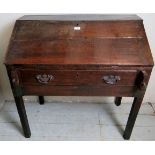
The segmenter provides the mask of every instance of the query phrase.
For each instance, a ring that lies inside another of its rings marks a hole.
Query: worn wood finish
[[[14,34],[14,40],[20,40],[24,41],[29,40],[33,41],[47,39],[45,40],[66,39],[70,39],[85,38],[83,37],[90,38],[118,38],[128,38],[130,37],[135,38],[140,38],[145,35],[141,26],[141,23],[136,21],[130,21],[130,25],[128,21],[123,21],[121,22],[117,21],[113,22],[113,21],[106,22],[102,21],[98,22],[85,21],[65,22],[54,22],[48,21],[44,22],[40,21],[36,21],[32,23],[32,21],[23,21],[19,23],[18,24],[19,28],[17,33]],[[80,27],[80,31],[75,31],[73,27],[78,26]],[[123,31],[118,27],[124,27]],[[31,31],[31,29],[35,29],[37,31]],[[40,29],[41,25],[43,27]],[[97,30],[100,29],[100,31]]]
[[[59,17],[52,17],[56,20],[48,20],[49,18],[45,16],[45,20],[28,20],[30,17],[25,16],[26,19],[22,18],[22,20],[17,20],[15,26],[11,39],[10,45],[6,56],[5,63],[8,64],[64,64],[88,64],[119,65],[121,60],[121,65],[137,65],[148,66],[153,65],[152,57],[150,51],[144,29],[142,20],[141,20],[135,16],[117,16],[116,18],[112,16],[105,16],[100,20],[95,20],[94,16],[93,18],[88,17],[91,20],[85,21],[81,19],[86,18],[86,17],[82,16],[71,21],[63,20],[65,21],[59,21]],[[80,30],[75,30],[73,29],[80,26]],[[38,15],[36,18],[39,19]],[[106,19],[111,18],[108,20]]]
[[[6,54],[4,63],[6,65],[11,85],[17,106],[24,132],[26,137],[30,137],[30,131],[22,98],[25,95],[38,95],[40,104],[44,104],[44,95],[65,96],[116,96],[115,104],[120,105],[123,96],[135,98],[124,134],[124,139],[129,139],[142,101],[143,96],[144,96],[153,66],[153,61],[150,49],[144,28],[142,19],[135,15],[56,15],[52,16],[25,16],[17,20],[11,37],[9,46]]]
[[[71,70],[58,70],[60,71],[54,70],[46,70],[34,69],[32,70],[19,70],[19,74],[21,75],[21,80],[23,84],[36,85],[42,85],[42,83],[37,80],[36,76],[39,75],[47,75],[52,76],[51,80],[48,81],[47,86],[54,85],[98,85],[103,86],[108,85],[105,81],[103,77],[112,75],[114,76],[118,76],[121,78],[112,86],[119,86],[117,85],[128,86],[134,86],[137,77],[138,71],[136,70],[127,70],[129,71],[123,70],[102,70],[98,71],[90,70],[84,71],[86,70],[81,70],[79,71],[75,70],[69,71]],[[90,75],[89,77],[88,79],[88,75]]]
[[[30,40],[22,41],[12,41],[10,45],[9,51],[15,51],[7,53],[6,63],[9,64],[65,64],[63,65],[72,64],[89,64],[112,65],[120,65],[120,59],[122,60],[121,63],[123,65],[140,65],[138,66],[144,65],[148,66],[153,65],[151,58],[147,52],[147,49],[143,46],[145,42],[144,38],[140,39],[134,38],[130,38],[122,39],[124,38],[110,39],[105,38],[101,39],[92,39],[80,38],[82,39],[67,40],[67,39],[63,40],[43,41],[42,40],[36,41],[28,41]]]
[[[135,96],[137,92],[136,89],[137,89],[136,87],[128,86],[122,86],[124,87],[118,86],[119,87],[107,86],[103,87],[99,86],[63,86],[49,86],[51,87],[45,86],[40,86],[24,85],[23,88],[23,94],[28,95],[36,95],[34,94],[42,95],[47,96],[45,95],[62,96],[122,96],[131,97]]]

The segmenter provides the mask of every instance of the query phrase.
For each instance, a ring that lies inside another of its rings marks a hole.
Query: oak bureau
[[[39,97],[40,104],[44,104],[44,96],[50,95],[57,96],[115,96],[115,103],[117,106],[121,104],[122,97],[132,97],[134,98],[133,102],[123,137],[125,139],[129,139],[139,110],[143,99],[150,76],[153,66],[153,61],[150,49],[144,28],[142,19],[135,15],[116,15],[75,14],[71,15],[32,15],[24,16],[17,20],[14,27],[4,62],[6,66],[12,89],[15,101],[23,129],[25,137],[29,138],[31,135],[25,108],[22,97],[25,95],[35,95]]]

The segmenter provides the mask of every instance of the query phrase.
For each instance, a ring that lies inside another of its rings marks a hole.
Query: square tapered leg
[[[14,97],[15,99],[15,101],[17,109],[20,119],[23,129],[24,134],[26,138],[30,138],[31,134],[31,133],[28,121],[26,112],[22,96],[17,96],[19,97]]]
[[[114,101],[116,106],[120,106],[121,104],[122,97],[115,97],[115,101]]]
[[[130,113],[128,119],[126,127],[124,133],[123,137],[125,137],[123,138],[127,140],[130,139],[131,134],[136,120],[140,107],[143,99],[143,98],[144,97],[135,97],[132,105]]]
[[[40,105],[43,105],[44,103],[44,97],[43,96],[39,96],[39,101]]]

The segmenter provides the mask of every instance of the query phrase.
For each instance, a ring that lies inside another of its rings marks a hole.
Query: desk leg
[[[20,116],[20,120],[23,128],[24,134],[26,138],[30,138],[31,134],[31,133],[27,117],[25,108],[22,96],[18,96],[13,98],[15,98],[15,101],[18,112],[19,116]]]
[[[122,97],[115,97],[115,101],[114,101],[116,106],[119,106],[121,103]]]
[[[135,125],[136,118],[140,108],[143,98],[144,97],[135,97],[132,105],[130,113],[128,119],[126,127],[124,133],[123,137],[125,138],[123,139],[128,139],[126,140],[130,139],[131,134],[133,129],[134,123]]]
[[[44,103],[44,96],[39,96],[39,102],[42,106]]]

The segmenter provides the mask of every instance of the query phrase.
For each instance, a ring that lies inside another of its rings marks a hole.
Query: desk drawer
[[[135,95],[136,93],[137,88],[134,86],[98,86],[40,86],[24,85],[23,88],[24,94],[27,95],[41,95],[45,96],[46,95],[51,96],[49,95],[56,96],[126,96],[131,97]]]
[[[84,71],[74,70],[73,71],[67,70],[42,70],[25,69],[18,71],[20,72],[21,80],[23,84],[36,85],[44,85],[48,86],[53,85],[90,85],[109,86],[134,86],[137,76],[137,71],[135,70],[101,70],[97,71],[91,70]]]
[[[117,85],[122,86],[131,86],[135,85],[136,80],[137,76],[137,71],[135,70],[127,70],[129,71],[123,70],[107,70],[103,71],[80,71],[77,73],[78,79],[78,83],[81,85],[86,85],[84,84],[93,85],[101,85],[109,86],[107,85],[113,86]]]
[[[76,84],[77,78],[77,76],[76,71],[64,71],[42,70],[37,70],[33,69],[35,70],[20,70],[20,74],[21,78],[23,84],[38,85],[44,85],[48,86],[53,85],[71,85]]]

